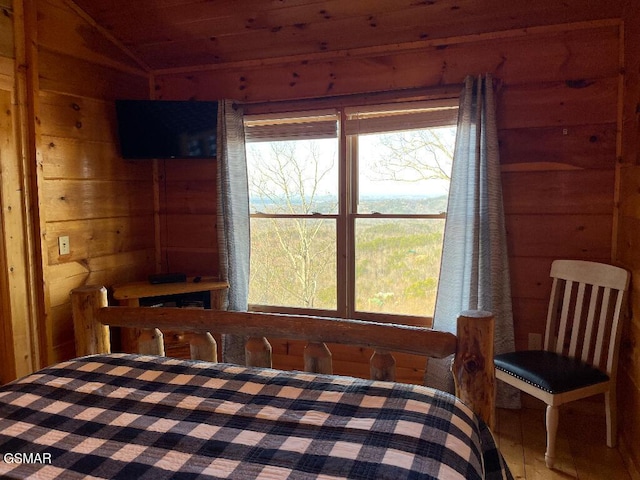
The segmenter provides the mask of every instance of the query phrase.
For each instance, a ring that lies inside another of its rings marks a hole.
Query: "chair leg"
[[[605,407],[606,415],[607,437],[606,443],[608,447],[615,447],[617,440],[617,416],[616,395],[615,386],[612,386],[605,394]]]
[[[548,468],[552,468],[555,460],[555,449],[556,437],[559,420],[559,407],[548,405],[546,409],[546,421],[547,443],[547,449],[545,453],[545,463]]]

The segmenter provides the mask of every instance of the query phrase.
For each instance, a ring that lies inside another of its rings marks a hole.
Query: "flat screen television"
[[[124,159],[153,159],[212,158],[216,157],[217,113],[218,101],[175,101],[153,100],[116,100],[116,110],[120,151]]]

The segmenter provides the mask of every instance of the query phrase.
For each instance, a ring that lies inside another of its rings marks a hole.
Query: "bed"
[[[250,338],[267,328],[259,323],[276,320],[267,330],[279,333],[279,320],[291,324],[291,319],[240,316],[245,327],[236,331],[238,318],[231,312],[117,307],[107,307],[101,290],[99,294],[83,292],[74,304],[74,317],[83,317],[75,324],[80,345],[104,349],[49,367],[0,388],[0,473],[3,478],[63,478],[154,479],[175,478],[294,479],[323,478],[400,479],[404,478],[463,479],[512,479],[486,422],[458,397],[422,386],[402,384],[384,379],[359,379],[316,372],[286,372],[262,366],[241,366],[201,360],[182,360],[151,354],[107,353],[104,334],[106,325],[122,324],[147,329],[152,325],[177,324],[194,332],[201,346],[203,328],[230,333],[243,330]],[[389,375],[388,352],[380,348],[401,343],[398,349],[417,349],[401,335],[389,339],[387,324],[369,338],[357,324],[333,320],[320,325],[330,339],[353,340],[375,347],[379,357],[372,365],[374,375]],[[465,375],[483,379],[483,357],[460,346],[468,341],[459,338],[474,329],[467,324],[453,341],[464,374],[457,375],[456,385],[473,384]],[[399,329],[422,346],[418,349],[446,356],[448,348],[430,346],[423,329]],[[311,337],[311,345],[318,345],[314,324],[325,319],[312,319],[302,333],[298,324],[291,335]]]

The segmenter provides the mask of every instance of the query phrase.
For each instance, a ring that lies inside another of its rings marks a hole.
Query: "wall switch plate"
[[[66,255],[70,254],[70,245],[69,236],[61,236],[59,237],[58,238],[59,250],[59,254],[62,255]]]

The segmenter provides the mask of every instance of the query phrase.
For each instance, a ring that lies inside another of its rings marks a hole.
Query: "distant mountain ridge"
[[[378,195],[367,195],[360,198],[358,209],[360,213],[370,213],[374,212],[386,214],[438,214],[446,211],[448,197],[444,195],[429,197],[410,195],[388,194],[382,193]],[[302,197],[288,198],[289,205],[293,208],[293,212],[287,209],[278,207],[287,205],[287,199],[269,200],[250,198],[250,209],[252,213],[299,213],[306,213],[294,207],[304,205]],[[337,199],[332,196],[326,195],[318,197],[311,203],[307,204],[308,213],[337,214]]]

